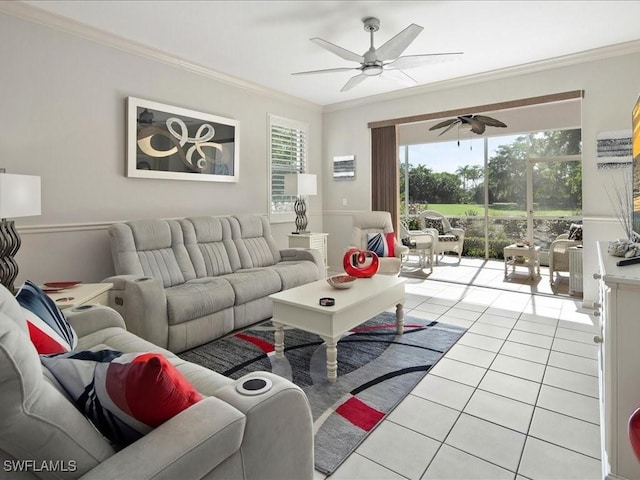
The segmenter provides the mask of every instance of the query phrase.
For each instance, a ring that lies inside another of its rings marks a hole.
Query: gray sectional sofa
[[[266,218],[258,215],[192,217],[175,220],[153,219],[131,221],[110,226],[109,233],[116,275],[103,281],[115,284],[109,295],[110,306],[123,315],[129,331],[157,345],[174,352],[180,352],[208,342],[235,330],[272,317],[272,306],[268,295],[323,278],[325,274],[321,254],[315,250],[295,249],[278,249]]]
[[[0,455],[3,466],[0,475],[1,479],[166,480],[182,479],[231,480],[310,480],[313,476],[313,426],[310,406],[304,392],[290,381],[269,372],[254,372],[235,380],[181,359],[175,355],[127,332],[123,319],[110,307],[85,305],[63,311],[79,338],[75,351],[112,349],[123,352],[155,352],[163,354],[205,398],[178,414],[130,445],[119,450],[110,443],[59,388],[55,379],[41,363],[38,353],[31,341],[24,313],[13,295],[0,285]],[[240,386],[261,380],[270,382],[271,388],[246,393]]]

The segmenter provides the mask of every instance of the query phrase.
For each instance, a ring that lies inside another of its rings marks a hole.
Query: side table
[[[325,268],[325,275],[328,268],[327,247],[327,241],[328,233],[308,233],[304,234],[289,234],[289,248],[301,248],[318,250],[322,255]]]
[[[515,266],[524,266],[528,268],[530,278],[534,278],[534,276],[540,276],[540,271],[539,256],[540,246],[535,246],[531,247],[525,246],[519,246],[515,243],[504,248],[503,252],[504,260],[505,277],[508,277],[508,267],[512,266],[512,272],[515,272]]]
[[[61,310],[79,306],[85,304],[97,304],[108,305],[108,291],[113,287],[113,283],[105,283],[85,284],[81,283],[77,285],[54,293],[48,293],[47,295],[54,300],[56,304]],[[40,288],[47,288],[42,286]]]

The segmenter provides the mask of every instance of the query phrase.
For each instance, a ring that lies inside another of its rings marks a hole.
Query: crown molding
[[[159,62],[239,88],[258,94],[276,98],[300,106],[314,109],[321,112],[322,106],[291,95],[264,87],[214,70],[186,60],[180,57],[168,54],[159,50],[96,28],[88,26],[79,22],[38,8],[20,1],[0,1],[0,12],[51,28],[55,30],[74,35],[96,43],[151,60]]]
[[[554,58],[507,68],[456,78],[396,91],[324,106],[323,113],[333,112],[371,104],[379,102],[399,99],[417,95],[436,92],[441,90],[467,86],[487,81],[492,81],[524,75],[589,62],[631,54],[640,52],[640,40],[633,41]]]

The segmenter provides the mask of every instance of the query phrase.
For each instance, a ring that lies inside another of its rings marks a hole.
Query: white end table
[[[503,252],[504,260],[505,277],[508,277],[508,267],[512,266],[512,272],[515,272],[516,266],[523,266],[528,268],[529,272],[529,278],[534,278],[534,276],[540,276],[540,269],[539,258],[540,246],[519,246],[515,243],[504,248]]]
[[[88,284],[81,283],[77,285],[54,293],[46,294],[55,301],[57,306],[62,310],[68,308],[76,307],[85,304],[97,304],[108,305],[108,291],[113,287],[113,283],[102,283]],[[46,288],[44,285],[39,288]]]

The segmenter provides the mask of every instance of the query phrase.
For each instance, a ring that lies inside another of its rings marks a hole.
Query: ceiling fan
[[[379,30],[380,23],[379,19],[373,17],[363,18],[364,30],[370,33],[370,48],[362,56],[320,38],[311,38],[313,42],[346,60],[358,62],[359,66],[326,69],[293,73],[292,75],[299,75],[340,72],[357,70],[361,72],[348,80],[341,90],[343,92],[351,89],[369,77],[378,76],[384,73],[385,77],[390,77],[402,82],[417,84],[416,80],[405,73],[402,69],[417,67],[424,64],[440,60],[447,56],[459,55],[463,52],[441,53],[400,56],[422,31],[423,27],[412,24],[378,48],[374,48],[374,32]]]
[[[440,128],[447,127],[438,136],[442,135],[451,129],[455,126],[467,125],[473,133],[480,135],[485,132],[487,126],[496,127],[507,127],[507,125],[500,121],[491,117],[480,115],[462,115],[439,123],[429,128],[429,132]]]

